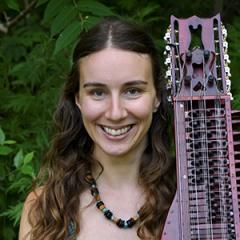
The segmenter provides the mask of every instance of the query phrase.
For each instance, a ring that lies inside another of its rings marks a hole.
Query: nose
[[[111,96],[111,100],[110,98],[109,104],[105,113],[105,117],[110,120],[114,121],[118,121],[123,119],[127,116],[127,112],[124,101],[118,94],[115,94]]]

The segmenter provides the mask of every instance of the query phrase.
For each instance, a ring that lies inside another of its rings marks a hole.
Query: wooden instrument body
[[[172,73],[168,75],[174,109],[176,154],[177,176],[177,192],[167,218],[161,240],[233,240],[240,239],[240,216],[239,212],[240,206],[240,136],[240,111],[231,111],[231,97],[229,83],[228,57],[224,46],[226,46],[224,36],[222,36],[222,27],[219,14],[214,17],[207,19],[202,19],[195,16],[187,19],[178,19],[171,16],[171,33],[167,36],[169,45],[169,58],[167,62],[169,66],[168,72]],[[191,35],[197,28],[201,30],[200,40],[202,46],[197,48],[189,48],[193,39]]]

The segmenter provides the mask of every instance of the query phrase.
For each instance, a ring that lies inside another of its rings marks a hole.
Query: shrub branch
[[[12,19],[8,19],[7,15],[6,17],[6,21],[7,20],[5,24],[1,23],[0,24],[0,32],[5,33],[5,34],[8,33],[9,29],[18,23],[21,19],[25,18],[28,13],[30,12],[37,2],[37,0],[35,0],[33,1],[27,5],[26,6],[19,14]]]

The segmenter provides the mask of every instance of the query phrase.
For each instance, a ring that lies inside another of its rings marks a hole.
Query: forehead
[[[103,82],[107,84],[114,83],[121,83],[125,81],[138,80],[144,80],[149,82],[153,82],[152,71],[152,65],[151,60],[149,55],[145,54],[141,54],[134,52],[122,50],[114,48],[107,48],[100,51],[89,55],[81,59],[80,59],[79,63],[81,84],[91,81],[98,81]]]

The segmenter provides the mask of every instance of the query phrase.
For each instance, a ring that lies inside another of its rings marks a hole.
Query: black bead
[[[90,175],[92,174],[88,174],[85,179],[90,185],[91,193],[95,198],[97,200],[96,207],[102,211],[104,215],[107,219],[112,221],[120,228],[125,228],[123,229],[131,228],[137,221],[137,219],[131,218],[126,221],[119,218],[117,221],[115,219],[117,218],[113,217],[113,213],[108,209],[105,206],[103,202],[103,201],[100,200],[99,192],[97,187],[95,179]],[[139,209],[138,214],[140,217],[140,211]]]
[[[129,218],[131,219],[127,220],[127,224],[130,229],[136,222],[133,218]]]
[[[99,192],[97,188],[93,188],[91,189],[91,193],[93,196],[97,196],[95,195],[99,194]]]
[[[101,206],[105,204],[101,201],[100,201],[96,203],[96,205],[99,209],[100,207]]]
[[[116,224],[117,224],[118,227],[123,228],[124,228],[124,220],[120,219],[119,219]]]
[[[110,210],[106,210],[108,211],[104,212],[105,217],[110,220],[111,220],[113,214],[112,213]]]

